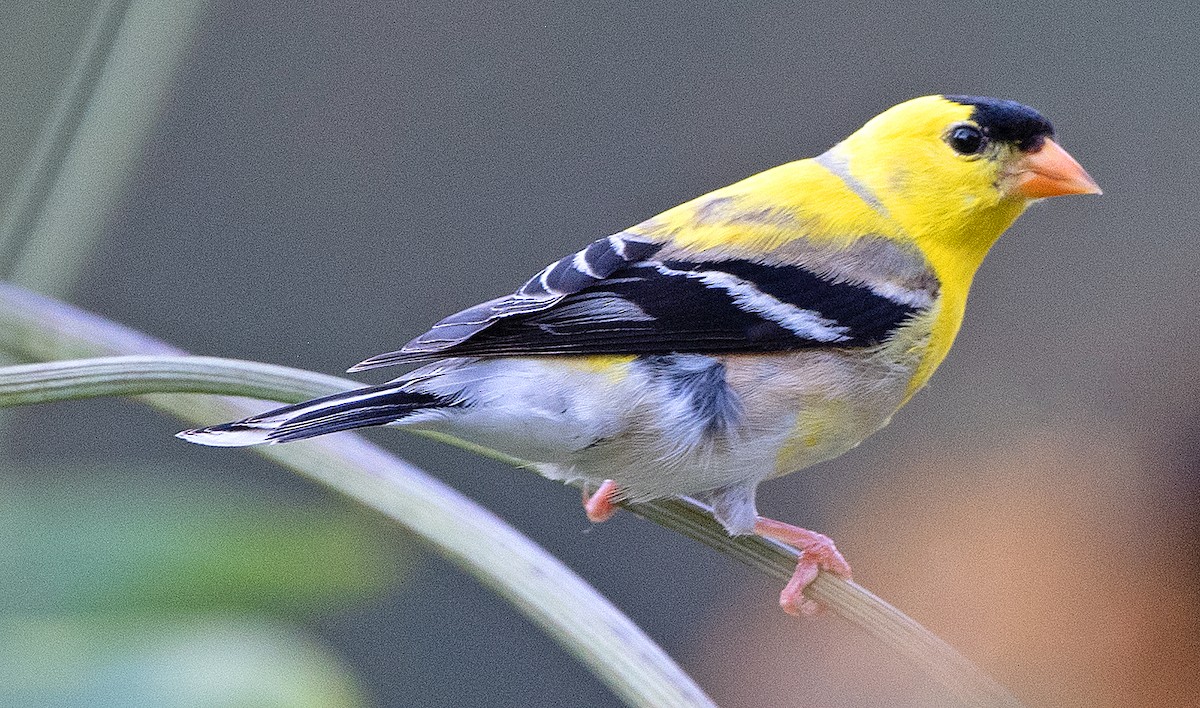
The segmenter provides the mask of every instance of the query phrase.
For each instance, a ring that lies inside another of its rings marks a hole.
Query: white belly
[[[816,351],[780,355],[710,357],[698,355],[659,357],[663,365],[650,365],[647,359],[528,359],[461,360],[419,386],[441,395],[454,392],[466,405],[408,419],[403,424],[442,432],[533,462],[546,477],[595,484],[613,478],[629,499],[639,500],[700,493],[737,484],[753,484],[840,455],[883,426],[904,398],[911,367],[883,366],[838,352]],[[726,400],[704,388],[719,379],[728,387]]]

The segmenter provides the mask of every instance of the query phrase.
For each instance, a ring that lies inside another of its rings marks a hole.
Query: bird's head
[[[928,249],[953,251],[955,260],[981,261],[992,243],[1030,203],[1043,198],[1074,194],[1100,194],[1100,188],[1076,161],[1053,140],[1053,125],[1038,112],[1014,101],[968,96],[926,96],[901,103],[878,115],[828,153],[846,166],[850,175],[862,185],[903,228]]]

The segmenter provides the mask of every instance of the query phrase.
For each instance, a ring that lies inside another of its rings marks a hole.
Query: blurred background
[[[909,0],[817,6],[764,2],[580,7],[577,3],[57,1],[0,6],[0,195],[9,195],[0,274],[201,354],[261,360],[331,373],[407,341],[445,314],[510,291],[547,262],[675,204],[781,162],[819,153],[886,107],[919,94],[963,92],[1022,100],[1054,120],[1060,141],[1106,189],[1103,197],[1055,200],[1032,208],[998,244],[979,275],[959,344],[928,387],[874,439],[841,459],[763,486],[762,512],[832,534],[863,583],[956,646],[1032,706],[1191,706],[1200,702],[1200,433],[1199,165],[1192,139],[1200,89],[1200,13],[1191,2],[956,4]],[[133,705],[616,706],[603,685],[508,605],[370,513],[244,452],[198,448],[173,439],[179,424],[128,401],[99,400],[4,412],[0,445],[0,705]],[[367,435],[480,501],[574,567],[658,640],[724,706],[941,706],[924,678],[836,617],[798,623],[777,611],[776,587],[714,552],[625,514],[594,528],[584,519],[576,491],[436,443],[385,430]],[[62,171],[48,184],[42,220],[13,212],[28,184],[18,181],[57,105],[79,75],[100,77]],[[78,67],[80,48],[99,44],[102,61]]]

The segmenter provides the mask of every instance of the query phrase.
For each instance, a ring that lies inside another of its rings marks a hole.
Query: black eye
[[[980,153],[987,144],[987,139],[978,128],[968,125],[961,125],[952,129],[947,137],[947,143],[957,152],[964,155],[971,155]]]

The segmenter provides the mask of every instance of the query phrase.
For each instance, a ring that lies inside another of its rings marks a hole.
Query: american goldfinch
[[[1035,110],[1009,100],[949,95],[916,98],[886,110],[825,154],[778,166],[680,205],[548,265],[515,292],[447,317],[397,351],[366,359],[350,372],[392,365],[423,365],[387,383],[287,406],[241,421],[179,433],[190,442],[223,447],[286,442],[363,426],[392,425],[449,434],[530,462],[546,477],[584,485],[588,517],[599,522],[611,515],[617,502],[691,495],[706,499],[729,534],[761,534],[802,550],[796,573],[779,598],[785,611],[807,614],[819,609],[801,593],[822,569],[849,578],[850,567],[826,536],[757,515],[755,496],[759,483],[841,455],[881,428],[928,379],[946,355],[959,329],[971,281],[989,248],[1031,202],[1052,196],[1101,193],[1084,169],[1052,140],[1052,125]]]

